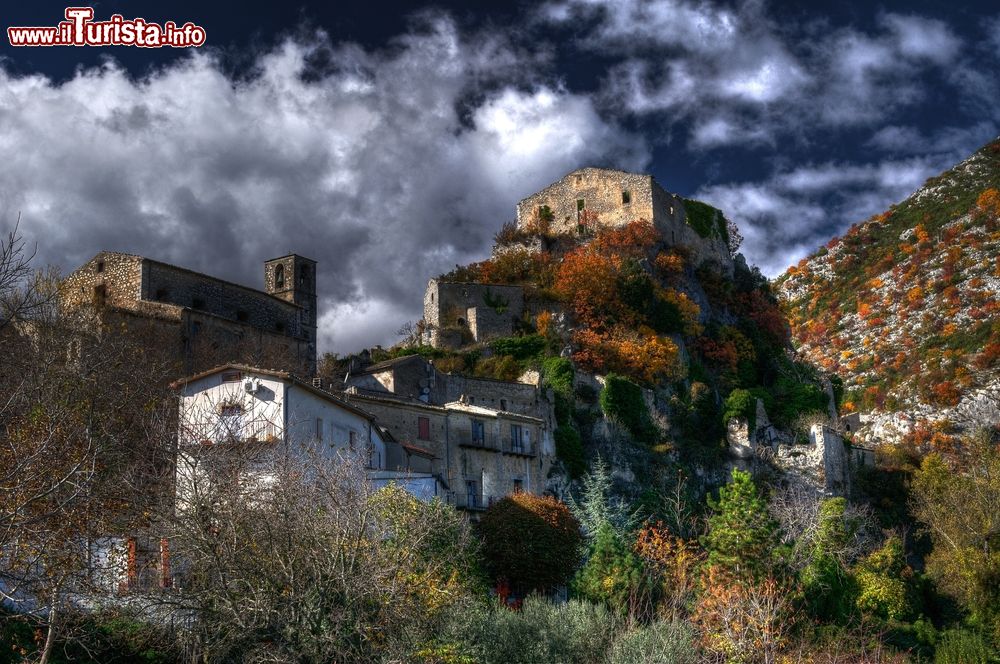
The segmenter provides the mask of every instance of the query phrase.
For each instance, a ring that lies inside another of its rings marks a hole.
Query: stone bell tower
[[[315,364],[317,327],[316,261],[294,254],[284,256],[266,261],[264,265],[265,277],[265,292],[297,305],[301,306],[298,336],[308,342],[311,350],[312,364]]]

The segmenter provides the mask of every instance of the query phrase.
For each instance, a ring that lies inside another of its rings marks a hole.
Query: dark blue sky
[[[1000,8],[990,3],[721,3],[681,0],[554,0],[544,3],[433,3],[275,3],[115,2],[93,4],[98,21],[115,13],[157,21],[195,22],[208,30],[207,46],[197,52],[127,48],[24,48],[0,47],[0,138],[8,157],[0,168],[0,215],[11,221],[20,211],[23,232],[38,243],[41,258],[68,270],[105,247],[145,254],[257,286],[261,262],[275,252],[293,250],[320,260],[325,348],[343,351],[390,341],[399,323],[419,317],[420,294],[427,277],[488,254],[492,233],[512,215],[516,201],[579,165],[605,165],[652,172],[667,190],[704,199],[724,209],[744,229],[746,256],[772,276],[851,224],[883,209],[1000,133]],[[56,25],[66,5],[40,2],[4,8],[3,26]]]

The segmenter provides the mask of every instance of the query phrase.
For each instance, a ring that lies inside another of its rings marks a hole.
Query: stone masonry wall
[[[306,377],[315,372],[315,342],[299,337],[299,307],[258,291],[141,257],[113,252],[102,252],[69,275],[62,283],[60,290],[60,307],[66,312],[73,310],[90,317],[81,324],[96,325],[112,316],[124,321],[129,329],[148,337],[155,327],[160,346],[176,353],[185,371],[199,371],[224,361],[239,361],[266,367],[288,369]]]
[[[586,210],[597,214],[602,225],[615,226],[624,225],[639,218],[653,221],[652,177],[648,175],[629,173],[622,171],[594,168],[584,168],[572,172],[553,184],[519,202],[517,206],[517,226],[522,229],[529,226],[535,218],[540,207],[547,205],[554,215],[551,227],[557,233],[576,232],[581,210]],[[583,208],[578,204],[583,200]]]
[[[431,279],[428,284],[424,298],[425,341],[437,347],[449,345],[442,335],[451,330],[467,330],[474,342],[512,334],[514,321],[522,316],[524,304],[523,289],[519,286],[448,282]],[[475,321],[470,324],[469,309],[475,309],[474,316]]]
[[[220,280],[156,261],[143,260],[142,296],[144,300],[168,303],[201,311],[238,322],[243,322],[254,327],[295,337],[301,336],[299,321],[299,307],[265,293]]]
[[[604,227],[619,226],[642,219],[652,222],[669,244],[686,247],[696,265],[709,260],[718,263],[725,272],[731,272],[732,264],[726,243],[719,237],[702,238],[686,221],[683,199],[664,190],[650,175],[630,173],[610,169],[584,168],[573,172],[537,193],[520,201],[517,206],[517,224],[520,229],[530,228],[542,206],[548,206],[555,216],[550,229],[557,233],[577,233],[581,209],[597,214],[597,225]]]
[[[472,414],[429,405],[407,403],[363,395],[355,395],[348,392],[343,396],[357,406],[373,414],[381,425],[386,427],[397,440],[426,448],[434,454],[433,471],[442,478],[455,494],[457,504],[465,507],[466,482],[474,482],[484,507],[489,497],[499,498],[514,491],[516,479],[521,481],[523,490],[538,494],[544,490],[545,477],[550,461],[537,453],[541,439],[541,426],[528,420],[515,421],[509,418]],[[504,453],[499,449],[509,440],[511,425],[515,423],[530,428],[531,444],[536,450],[535,455],[519,455]],[[472,443],[472,419],[483,420],[485,435],[484,447]],[[420,416],[429,420],[429,439],[422,439],[418,437]]]

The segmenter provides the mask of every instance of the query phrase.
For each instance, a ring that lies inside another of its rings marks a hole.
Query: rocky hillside
[[[514,324],[514,336],[448,350],[417,346],[415,341],[390,353],[421,353],[434,358],[437,369],[507,380],[533,374],[556,395],[556,450],[568,477],[577,477],[599,456],[610,463],[627,490],[638,494],[677,479],[677,462],[707,477],[723,469],[730,451],[726,424],[736,417],[755,430],[758,400],[766,407],[767,419],[791,441],[805,441],[804,416],[826,419],[829,401],[815,369],[793,360],[789,329],[768,281],[739,256],[724,261],[702,260],[684,244],[673,242],[649,221],[602,226],[596,218],[586,232],[556,233],[543,228],[520,229],[508,224],[497,235],[492,257],[482,262],[459,267],[439,279],[447,281],[513,285],[524,287],[524,315]],[[719,228],[726,228],[722,212],[699,203]]]
[[[792,268],[777,281],[777,289],[792,327],[794,341],[801,354],[816,366],[841,377],[845,388],[842,409],[876,414],[868,420],[867,438],[893,438],[922,428],[921,421],[936,422],[937,433],[947,434],[949,429],[1000,422],[1000,160],[1000,143],[997,139],[945,173],[928,180],[920,190],[889,210],[856,225]]]

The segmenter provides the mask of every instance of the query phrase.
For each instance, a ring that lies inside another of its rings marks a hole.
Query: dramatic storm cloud
[[[746,258],[773,276],[853,223],[884,209],[1000,133],[1000,15],[921,8],[923,14],[884,9],[782,6],[764,2],[719,3],[706,0],[549,0],[525,16],[523,5],[372,18],[377,9],[345,8],[312,24],[342,31],[337,37],[301,25],[276,27],[247,43],[245,34],[218,35],[227,22],[205,9],[211,49],[178,57],[122,49],[101,51],[119,59],[54,75],[34,61],[95,62],[95,51],[36,49],[0,50],[0,219],[8,225],[21,213],[23,234],[39,244],[39,259],[71,270],[102,248],[142,254],[255,286],[261,285],[262,260],[293,251],[320,261],[321,349],[343,352],[393,340],[401,322],[417,319],[427,278],[487,255],[494,232],[513,215],[517,200],[580,166],[597,165],[652,172],[668,190],[713,202],[743,227]]]
[[[518,67],[531,65],[500,41],[462,39],[449,19],[436,18],[383,53],[330,44],[322,34],[309,41],[287,41],[258,59],[254,75],[240,82],[227,78],[211,55],[197,55],[135,81],[113,63],[58,84],[39,76],[0,75],[0,143],[7,158],[0,165],[0,213],[5,220],[21,214],[23,234],[39,243],[40,259],[72,269],[103,248],[138,253],[257,286],[262,283],[262,260],[293,251],[319,260],[323,348],[346,351],[392,339],[401,322],[419,318],[425,280],[460,263],[486,258],[493,235],[521,197],[583,163],[594,162],[641,170],[649,161],[642,143],[597,115],[589,99],[546,84],[514,88],[503,83]],[[475,106],[464,103],[478,94]]]

